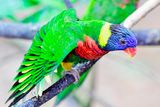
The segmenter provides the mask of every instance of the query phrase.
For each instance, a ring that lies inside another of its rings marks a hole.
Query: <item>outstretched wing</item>
[[[41,28],[39,32],[35,35],[33,42],[30,48],[27,53],[28,54],[25,54],[23,62],[18,71],[19,72],[17,76],[15,77],[16,83],[12,86],[11,91],[13,91],[13,94],[9,97],[7,101],[8,101],[13,98],[15,98],[14,99],[10,106],[14,105],[15,104],[21,99],[29,93],[46,75],[52,71],[54,71],[69,53],[76,47],[77,47],[77,42],[82,38],[83,34],[83,32],[81,26],[77,23],[77,19],[74,9],[69,9],[71,10],[64,11],[53,19],[47,24]]]

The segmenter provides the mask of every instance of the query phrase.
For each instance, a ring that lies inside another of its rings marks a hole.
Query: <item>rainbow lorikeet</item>
[[[64,11],[55,17],[49,22],[40,29],[36,34],[34,38],[31,46],[27,53],[25,54],[23,62],[18,70],[18,74],[15,78],[16,81],[10,90],[14,93],[9,97],[7,101],[14,99],[10,106],[14,105],[20,100],[28,94],[32,89],[43,81],[45,77],[52,72],[55,75],[61,75],[60,72],[64,70],[65,71],[70,71],[75,65],[89,61],[99,60],[101,57],[109,52],[120,50],[123,50],[129,54],[129,55],[134,56],[136,51],[135,48],[137,44],[136,38],[133,33],[121,25],[117,25],[113,24],[103,21],[98,20],[86,21],[82,21],[78,19],[76,15],[75,10],[71,9]],[[74,88],[70,88],[60,94],[59,98],[62,99],[67,95],[68,91],[72,90],[68,90]],[[81,75],[78,82],[82,82],[86,76]],[[57,72],[53,72],[56,70],[57,68]]]

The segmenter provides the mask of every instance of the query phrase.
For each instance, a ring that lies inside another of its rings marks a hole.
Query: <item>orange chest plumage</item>
[[[91,38],[87,36],[86,35],[84,43],[83,41],[79,41],[78,43],[78,47],[75,49],[75,53],[82,58],[89,60],[96,60],[103,56],[105,54],[109,52],[103,50],[99,48],[96,42]]]

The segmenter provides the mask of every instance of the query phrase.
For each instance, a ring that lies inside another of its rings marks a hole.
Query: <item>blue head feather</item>
[[[123,50],[127,49],[128,48],[136,47],[137,43],[137,41],[134,34],[129,30],[123,26],[122,25],[118,25],[114,24],[116,25],[111,25],[110,30],[111,30],[111,34],[112,34],[109,39],[107,44],[103,49],[107,51]]]

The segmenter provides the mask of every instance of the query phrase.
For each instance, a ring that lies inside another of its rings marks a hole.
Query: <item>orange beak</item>
[[[136,48],[128,48],[124,50],[130,57],[134,57],[136,53]]]

